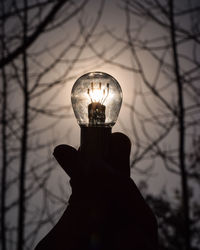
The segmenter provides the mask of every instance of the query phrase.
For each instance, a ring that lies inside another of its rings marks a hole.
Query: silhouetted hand
[[[60,145],[55,148],[54,152],[54,156],[63,169],[71,177],[70,182],[72,189],[72,194],[69,200],[69,204],[66,210],[56,225],[38,245],[35,250],[108,250],[157,250],[157,225],[155,217],[141,195],[134,182],[130,177],[130,169],[129,158],[131,146],[129,139],[124,135],[120,133],[112,133],[111,140],[110,152],[107,159],[95,161],[95,159],[87,160],[82,157],[80,152],[68,145]]]

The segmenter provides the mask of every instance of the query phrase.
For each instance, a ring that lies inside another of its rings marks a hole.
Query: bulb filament
[[[92,87],[88,88],[87,92],[90,98],[91,102],[88,106],[88,110],[89,126],[103,126],[105,123],[106,118],[105,114],[106,108],[103,104],[108,96],[109,94],[109,84],[108,82],[105,88],[102,88],[102,85],[100,81],[98,87],[94,88],[94,86],[93,82],[91,82],[91,86]]]
[[[100,81],[98,88],[97,86],[95,89],[93,82],[91,82],[91,87],[90,89],[89,87],[87,92],[89,96],[92,103],[100,103],[102,106],[105,101],[109,93],[109,83],[107,83],[106,88],[102,88],[102,85]]]

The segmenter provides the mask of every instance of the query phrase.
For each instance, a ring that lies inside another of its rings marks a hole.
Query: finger
[[[53,154],[55,158],[66,173],[71,177],[72,177],[73,173],[74,172],[76,171],[77,155],[78,153],[76,149],[68,145],[67,145],[61,144],[63,145],[58,145],[54,150]]]
[[[118,132],[119,133],[113,133],[111,137],[110,152],[109,158],[108,160],[112,167],[116,170],[120,172],[120,174],[122,174],[129,177],[130,175],[130,156],[131,144],[130,140],[127,136],[123,134]]]

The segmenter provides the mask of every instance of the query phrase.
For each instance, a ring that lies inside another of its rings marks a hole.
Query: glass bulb
[[[79,125],[82,127],[111,127],[115,124],[121,107],[122,99],[122,91],[120,86],[116,79],[115,79],[110,75],[106,73],[100,72],[90,72],[78,78],[74,85],[72,89],[71,96],[72,106]]]

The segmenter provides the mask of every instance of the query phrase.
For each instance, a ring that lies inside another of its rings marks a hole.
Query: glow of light
[[[107,97],[109,93],[109,85],[107,82],[107,86],[106,88],[102,88],[102,87],[101,83],[97,84],[99,85],[94,87],[93,81],[92,83],[91,81],[91,88],[88,88],[88,94],[91,100],[91,102],[95,103],[93,102],[99,103],[103,105],[103,104]]]

